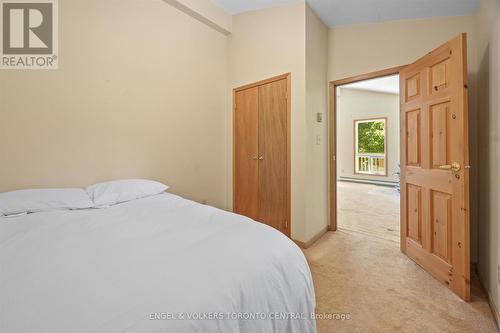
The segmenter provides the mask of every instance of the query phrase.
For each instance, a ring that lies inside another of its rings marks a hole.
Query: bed
[[[15,217],[0,217],[0,332],[107,332],[273,332],[302,333],[317,332],[314,317],[315,296],[310,271],[304,256],[296,245],[275,229],[242,216],[190,201],[172,194],[163,193],[101,209],[59,210],[27,214]]]

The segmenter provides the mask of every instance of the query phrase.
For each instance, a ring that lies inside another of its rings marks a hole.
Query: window
[[[381,175],[386,175],[386,121],[385,117],[380,119],[356,120],[354,122],[355,134],[355,173],[358,174]]]

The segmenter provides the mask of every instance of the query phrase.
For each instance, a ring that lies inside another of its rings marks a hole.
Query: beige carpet
[[[339,231],[329,232],[305,252],[313,274],[317,299],[317,314],[349,314],[350,320],[317,320],[318,333],[335,332],[497,332],[490,309],[484,295],[477,285],[473,288],[473,298],[471,303],[464,302],[399,251],[399,200],[397,192],[390,188],[378,186],[352,183],[339,182]]]

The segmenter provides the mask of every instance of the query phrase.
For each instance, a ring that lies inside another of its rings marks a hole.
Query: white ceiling
[[[353,83],[341,86],[341,88],[346,88],[364,90],[379,92],[399,94],[399,78],[398,74],[393,76],[390,76],[368,80]]]
[[[322,19],[330,27],[345,25],[411,19],[417,19],[444,16],[457,16],[471,14],[477,10],[480,0],[306,0],[313,9]],[[236,14],[249,11],[292,3],[299,2],[298,0],[211,0],[232,14]]]
[[[226,11],[231,14],[237,14],[250,11],[277,6],[283,5],[300,2],[299,0],[211,0],[221,7]]]

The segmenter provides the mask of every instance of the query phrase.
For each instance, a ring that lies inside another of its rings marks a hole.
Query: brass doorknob
[[[253,160],[257,160],[260,159],[256,156],[252,157]]]
[[[261,156],[260,155],[259,160],[263,160],[264,158],[265,157]]]
[[[454,162],[450,165],[443,165],[439,166],[439,169],[444,170],[451,170],[452,172],[456,172],[460,171],[461,167],[459,163],[458,162]]]

